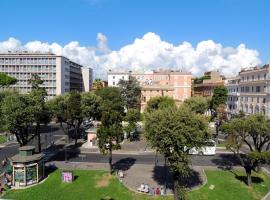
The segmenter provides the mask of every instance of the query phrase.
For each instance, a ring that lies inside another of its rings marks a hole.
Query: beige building
[[[0,53],[0,72],[2,72],[17,79],[17,83],[11,87],[18,89],[22,93],[27,93],[31,91],[31,85],[27,82],[31,78],[31,74],[37,74],[44,82],[42,86],[46,89],[48,94],[48,98],[68,92],[75,90],[80,92],[85,91],[90,91],[92,83],[92,68],[85,68],[81,65],[74,62],[63,56],[58,56],[54,54],[50,53],[31,52],[23,51],[21,52],[16,52]]]
[[[198,79],[196,77],[193,81],[193,96],[212,96],[213,94],[214,88],[220,86],[224,86],[224,77],[220,75],[218,71],[212,71],[208,72],[205,72],[205,73],[203,77]]]
[[[168,70],[161,70],[157,71],[153,70],[155,71],[151,71],[143,73],[124,72],[116,72],[108,71],[108,86],[117,87],[118,83],[121,79],[124,80],[128,80],[130,76],[135,77],[138,81],[142,87],[141,96],[141,111],[143,111],[147,102],[151,97],[162,96],[169,96],[173,98],[177,102],[182,102],[187,99],[191,96],[191,77],[192,77],[191,73],[187,72]]]
[[[145,108],[147,103],[151,98],[159,96],[167,96],[173,98],[174,94],[174,88],[171,86],[152,85],[151,85],[147,86],[143,86],[141,90],[141,111],[144,111]]]
[[[228,87],[228,110],[231,114],[239,112],[241,110],[247,114],[262,113],[270,117],[270,110],[269,112],[270,106],[270,80],[269,76],[270,68],[269,64],[262,67],[257,67],[246,69],[241,70],[238,76],[230,79],[226,84],[227,89]]]

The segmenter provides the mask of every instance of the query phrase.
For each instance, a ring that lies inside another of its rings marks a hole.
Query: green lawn
[[[0,144],[5,143],[7,139],[5,135],[0,135]]]
[[[215,171],[207,170],[206,172],[208,183],[204,186],[198,190],[193,192],[189,193],[189,199],[204,200],[240,200],[238,199],[246,200],[250,200],[261,199],[265,195],[266,195],[270,188],[270,181],[269,177],[264,174],[258,174],[254,173],[252,174],[254,183],[251,189],[243,183],[243,178],[245,181],[245,173],[237,171],[232,172],[226,171]],[[209,189],[210,185],[214,185],[214,189]]]
[[[76,180],[70,184],[61,183],[60,172],[57,170],[51,174],[49,178],[43,183],[37,186],[23,190],[13,190],[6,193],[5,198],[9,199],[24,200],[29,200],[33,199],[38,200],[74,200],[72,199],[81,200],[87,199],[92,200],[110,199],[119,200],[149,200],[153,199],[164,200],[173,200],[172,196],[163,198],[154,198],[146,195],[142,195],[131,192],[126,188],[113,176],[110,178],[106,172],[102,171],[90,171],[76,170],[75,172]],[[208,178],[208,183],[200,189],[189,193],[188,196],[190,200],[232,200],[236,199],[251,200],[260,199],[267,193],[270,188],[270,179],[263,174],[254,174],[255,177],[260,177],[263,182],[254,184],[252,188],[249,188],[240,180],[243,173],[236,172],[239,177],[238,180],[232,172],[224,171],[205,171]],[[208,189],[211,184],[215,186],[213,190]]]

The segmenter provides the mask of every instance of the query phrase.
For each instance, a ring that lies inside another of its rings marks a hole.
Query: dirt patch
[[[98,178],[96,182],[96,186],[97,188],[101,187],[105,187],[108,186],[110,181],[112,177],[110,174],[104,174],[102,177]]]

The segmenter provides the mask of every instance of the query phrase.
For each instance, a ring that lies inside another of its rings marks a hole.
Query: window
[[[247,76],[247,81],[249,81],[249,76]]]
[[[124,80],[124,76],[122,76],[123,81]]]
[[[260,86],[256,86],[256,92],[260,92]]]
[[[254,87],[252,85],[252,92],[254,92]]]
[[[265,73],[264,76],[264,80],[266,80],[267,75]]]
[[[260,74],[258,74],[258,80],[260,80]]]
[[[259,97],[257,97],[257,103],[259,103]]]
[[[252,75],[252,81],[254,81],[254,75]]]
[[[113,85],[115,85],[115,82],[113,82]]]
[[[145,103],[146,101],[146,97],[144,95],[143,100]]]
[[[113,76],[113,79],[115,79],[115,76]]]
[[[264,97],[263,99],[263,103],[266,103],[266,99]]]

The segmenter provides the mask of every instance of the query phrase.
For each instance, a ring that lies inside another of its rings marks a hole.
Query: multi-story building
[[[227,81],[226,86],[229,92],[228,97],[228,111],[231,113],[235,113],[240,111],[240,110],[247,114],[262,113],[270,117],[270,76],[269,78],[270,70],[270,66],[269,64],[262,67],[257,67],[246,69],[240,70],[238,77],[231,79],[236,81],[232,82]],[[236,97],[238,98],[231,98]]]
[[[228,91],[228,96],[227,105],[229,112],[230,110],[229,114],[231,115],[239,112],[239,99],[240,95],[239,88],[240,77],[236,76],[237,77],[231,77],[227,78],[225,82],[225,86],[227,87]]]
[[[209,72],[205,72],[204,76],[200,78],[195,78],[193,81],[193,96],[212,96],[213,94],[214,88],[220,86],[224,86],[224,77],[220,75],[218,71],[211,71]]]
[[[31,78],[31,74],[36,74],[44,81],[41,87],[46,88],[48,94],[48,98],[68,92],[75,90],[80,92],[84,91],[88,91],[91,89],[92,81],[92,68],[84,68],[83,66],[76,63],[63,56],[58,56],[54,54],[50,53],[31,52],[24,51],[20,52],[16,52],[0,53],[0,72],[2,72],[17,79],[17,83],[11,87],[18,89],[22,93],[27,93],[31,91],[31,85],[27,82]]]
[[[191,79],[192,75],[188,72],[175,71],[167,70],[162,70],[158,71],[152,71],[143,73],[139,73],[127,72],[123,73],[108,71],[108,86],[117,86],[119,81],[122,79],[127,81],[131,75],[136,78],[142,87],[141,92],[141,110],[143,111],[147,102],[151,97],[160,96],[170,96],[178,102],[182,102],[183,101],[191,96]]]

